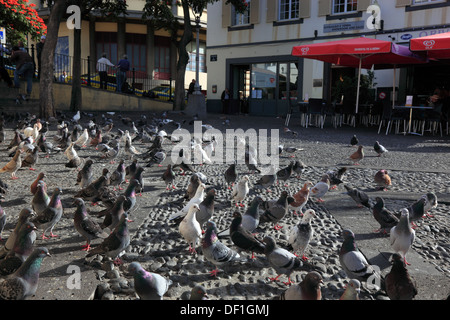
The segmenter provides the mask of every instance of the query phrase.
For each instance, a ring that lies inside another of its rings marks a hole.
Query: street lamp
[[[199,82],[199,39],[200,23],[200,19],[203,12],[203,7],[204,6],[201,5],[197,6],[193,6],[192,9],[193,14],[194,14],[196,26],[196,81],[193,94],[201,94]]]

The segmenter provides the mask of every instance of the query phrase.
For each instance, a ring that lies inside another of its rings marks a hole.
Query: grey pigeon
[[[28,168],[33,171],[37,169],[33,168],[38,162],[38,148],[34,148],[32,151],[28,151],[24,156],[24,158],[22,161],[21,167],[24,168]]]
[[[240,249],[238,250],[249,251],[252,253],[251,259],[254,259],[254,254],[255,252],[259,254],[264,254],[265,250],[265,245],[262,241],[258,239],[249,231],[242,226],[242,216],[240,212],[233,212],[233,219],[230,226],[230,236],[232,243]]]
[[[214,214],[216,190],[215,189],[211,189],[207,191],[206,195],[203,200],[203,201],[198,204],[199,208],[199,212],[197,212],[196,217],[196,218],[202,228],[204,226],[206,222],[210,220]]]
[[[48,249],[44,247],[37,247],[16,272],[0,283],[0,300],[23,300],[35,294],[38,285],[40,269],[42,262],[45,257],[50,256]]]
[[[32,222],[24,223],[20,229],[12,249],[6,256],[3,260],[0,260],[0,274],[4,276],[9,275],[15,272],[23,263],[33,251],[33,245],[36,239],[36,235],[35,230],[37,229]]]
[[[327,171],[328,179],[329,177],[330,185],[331,189],[336,189],[338,185],[342,184],[343,183],[343,179],[347,171],[347,167],[343,167],[336,170],[331,170]]]
[[[277,177],[276,172],[272,171],[273,172],[270,172],[261,176],[256,182],[256,186],[259,186],[266,189],[268,191],[270,191],[269,188],[270,187],[275,184],[276,180],[277,182]]]
[[[359,142],[359,141],[356,135],[353,135],[351,139],[350,140],[350,145],[353,146],[357,146]]]
[[[4,258],[8,252],[10,252],[13,248],[15,242],[20,229],[22,225],[30,221],[37,214],[30,208],[24,208],[20,211],[19,215],[18,220],[14,229],[10,235],[9,236],[5,244],[0,251],[0,259]]]
[[[230,165],[224,173],[224,177],[225,181],[228,186],[228,189],[231,189],[230,184],[234,185],[235,181],[236,182],[238,174],[237,171],[236,167],[236,163],[234,163]]]
[[[206,260],[210,262],[215,266],[214,270],[210,272],[212,277],[218,274],[220,266],[225,266],[235,261],[240,261],[240,256],[237,252],[220,241],[217,236],[217,231],[216,224],[212,221],[208,221],[206,227],[206,231],[201,241],[202,249],[203,254]]]
[[[128,222],[127,215],[126,213],[121,216],[119,224],[107,238],[103,240],[101,244],[90,250],[86,257],[90,257],[97,254],[104,255],[114,260],[115,264],[121,264],[122,262],[119,257],[125,249],[129,246],[130,242],[130,235],[128,227]]]
[[[359,300],[359,296],[361,287],[361,283],[359,280],[355,279],[351,279],[348,283],[346,288],[340,298],[340,300]]]
[[[288,166],[277,171],[276,176],[277,174],[277,183],[281,180],[285,182],[285,184],[287,180],[289,180],[293,173],[293,167],[295,162],[291,161],[289,165]]]
[[[189,209],[187,214],[182,220],[179,225],[179,231],[181,235],[188,244],[190,253],[196,253],[196,248],[202,235],[202,231],[201,226],[197,220],[196,216],[200,209],[199,208],[198,204],[193,204]]]
[[[380,229],[379,229],[374,232],[378,232],[382,231],[386,234],[386,229],[390,230],[393,227],[398,224],[399,220],[394,214],[392,211],[388,210],[385,206],[384,200],[380,197],[376,197],[375,200],[376,201],[372,208],[372,210],[373,216],[380,226]]]
[[[81,198],[75,198],[74,203],[77,207],[74,214],[74,226],[78,233],[86,240],[86,244],[83,246],[83,250],[88,251],[91,249],[90,244],[92,240],[99,238],[105,238],[109,235],[105,234],[99,224],[93,219],[89,215],[86,208],[85,203]]]
[[[295,173],[298,179],[299,179],[304,171],[306,167],[306,166],[302,161],[298,160],[296,160],[292,168],[293,172],[294,175]]]
[[[44,182],[44,191],[47,191],[47,187],[44,181],[45,174],[44,172],[40,172],[36,178],[32,183],[30,186],[30,191],[33,196],[36,192],[37,191],[39,182],[42,181],[43,184]]]
[[[187,293],[182,294],[181,299],[184,300],[209,300],[209,299],[206,288],[204,286],[200,285],[195,285],[191,290],[190,292],[185,292]]]
[[[406,260],[406,255],[413,243],[415,238],[415,232],[412,228],[410,224],[409,217],[409,213],[408,209],[404,208],[401,211],[401,216],[399,221],[397,225],[391,228],[390,233],[390,243],[393,250],[401,255],[403,259],[405,264],[410,264]]]
[[[427,193],[419,198],[419,199],[412,204],[411,205],[408,209],[410,213],[410,220],[413,226],[416,227],[418,226],[414,223],[420,220],[425,216],[429,216],[428,211],[437,206],[437,198],[435,194],[433,193]]]
[[[191,200],[195,195],[199,185],[202,183],[198,175],[192,174],[194,175],[191,175],[188,186],[185,193],[184,198],[186,200]]]
[[[111,174],[109,178],[110,182],[109,185],[113,186],[114,190],[115,190],[116,185],[120,191],[121,190],[122,190],[121,184],[126,181],[125,180],[125,168],[124,161],[125,160],[121,159],[116,169]]]
[[[347,194],[355,201],[358,206],[359,207],[363,207],[363,206],[370,209],[371,207],[370,197],[363,191],[345,184],[344,186],[347,191]]]
[[[125,179],[127,180],[131,179],[131,178],[134,174],[136,170],[139,165],[138,164],[138,159],[134,159],[131,164],[125,167]]]
[[[89,159],[87,159],[83,167],[79,172],[78,170],[76,184],[80,186],[81,188],[85,188],[90,184],[92,183],[93,179],[93,160]]]
[[[144,190],[145,186],[143,176],[144,168],[139,166],[134,174],[131,178],[131,180],[135,179],[138,181],[138,185],[136,187],[136,191],[141,197]]]
[[[408,271],[400,254],[394,253],[391,258],[392,262],[392,267],[390,271],[385,278],[386,292],[391,300],[413,300],[418,293],[417,287],[415,281],[411,276]]]
[[[36,193],[35,193],[31,202],[31,205],[34,211],[38,214],[39,214],[46,209],[50,202],[50,198],[45,190],[46,186],[44,182],[41,179],[38,183]]]
[[[132,262],[128,268],[129,272],[133,275],[134,283],[134,288],[136,293],[141,300],[163,300],[164,295],[172,284],[172,280],[166,278],[158,274],[146,271],[139,262]]]
[[[137,201],[136,198],[136,192],[140,187],[140,183],[135,179],[131,179],[126,189],[125,190],[123,195],[125,196],[124,209],[130,215],[135,206]]]
[[[42,239],[48,239],[45,234],[48,230],[50,233],[50,237],[57,237],[57,235],[53,234],[53,229],[55,225],[59,222],[62,216],[63,212],[63,208],[62,204],[61,199],[62,190],[59,188],[55,188],[51,198],[49,204],[45,210],[44,210],[33,219],[34,224],[35,223],[37,228],[43,230]]]
[[[288,195],[287,191],[283,191],[278,199],[270,200],[264,202],[263,206],[264,212],[260,216],[260,224],[267,223],[274,223],[275,230],[279,230],[283,228],[278,223],[285,217],[288,212]]]
[[[304,279],[299,283],[289,287],[288,289],[283,292],[280,296],[275,298],[274,300],[322,300],[321,286],[323,283],[323,278],[317,271],[312,271],[307,273]]]
[[[174,183],[176,176],[174,170],[173,172],[172,164],[168,164],[166,169],[161,177],[164,182],[166,185],[166,190],[169,190],[171,186],[174,190],[175,189],[175,185]]]
[[[370,265],[366,258],[359,250],[355,241],[355,237],[354,233],[350,230],[346,229],[347,230],[343,230],[342,235],[344,239],[339,252],[339,259],[341,266],[347,275],[351,279],[356,279],[360,281],[367,281],[371,277],[380,278],[380,276],[373,267],[374,266]]]
[[[388,150],[382,145],[377,141],[374,144],[374,151],[378,154],[378,158],[379,157],[383,154],[388,152]]]
[[[274,278],[268,278],[272,281],[278,281],[279,277],[284,274],[288,277],[288,282],[285,282],[286,285],[292,284],[290,277],[293,272],[303,266],[302,261],[296,256],[287,250],[278,246],[276,243],[274,238],[270,236],[265,236],[263,241],[266,245],[265,250],[265,254],[270,266],[274,269],[278,275]]]
[[[262,212],[261,207],[264,202],[262,198],[260,197],[255,197],[252,201],[242,217],[242,226],[247,230],[250,232],[254,232],[259,225],[260,219],[260,215]]]
[[[108,181],[108,177],[104,175],[103,175],[98,178],[98,179],[94,181],[86,187],[78,191],[74,196],[76,198],[81,198],[86,201],[90,201],[95,205],[100,199],[100,193],[101,189],[107,185]]]
[[[314,234],[314,230],[311,224],[311,220],[315,217],[315,211],[312,209],[307,209],[302,218],[298,224],[292,228],[289,234],[288,242],[292,246],[294,254],[298,254],[304,260],[309,259],[305,255],[306,249],[312,239]]]
[[[323,174],[321,180],[314,185],[310,190],[310,196],[317,198],[317,202],[324,202],[324,200],[322,199],[329,190],[330,188],[330,182],[328,174]]]
[[[124,208],[124,203],[126,199],[125,195],[120,195],[116,200],[112,208],[108,209],[106,209],[98,213],[98,216],[104,216],[104,220],[101,224],[101,229],[109,228],[109,230],[114,230],[114,228],[118,225],[122,215],[127,211]]]

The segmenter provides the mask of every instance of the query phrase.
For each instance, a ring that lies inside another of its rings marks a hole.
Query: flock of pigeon
[[[434,193],[426,194],[409,207],[395,213],[387,209],[381,197],[372,200],[366,193],[345,183],[346,167],[325,172],[317,183],[306,181],[301,189],[293,194],[287,189],[274,199],[265,200],[258,196],[247,202],[251,190],[250,175],[259,175],[254,186],[270,195],[272,186],[287,184],[295,178],[300,178],[306,167],[300,159],[293,159],[287,166],[280,168],[262,168],[258,166],[258,150],[243,141],[237,141],[245,147],[245,164],[249,172],[243,175],[238,173],[237,162],[230,164],[223,172],[223,185],[208,188],[207,177],[198,170],[202,166],[215,165],[210,159],[217,145],[216,140],[200,141],[192,139],[192,152],[204,160],[202,165],[192,165],[181,149],[177,164],[168,163],[161,177],[168,193],[175,189],[179,175],[190,174],[189,184],[183,192],[180,209],[170,215],[169,222],[176,226],[180,239],[184,240],[191,255],[200,255],[214,266],[210,276],[214,277],[230,264],[245,260],[242,252],[264,256],[278,275],[269,281],[280,281],[281,276],[286,275],[289,288],[275,299],[282,300],[320,300],[323,281],[321,274],[308,266],[307,249],[315,234],[313,220],[317,213],[312,209],[304,210],[308,201],[322,202],[327,192],[341,184],[345,186],[348,195],[359,205],[369,208],[380,227],[379,232],[389,233],[393,254],[391,272],[382,279],[358,249],[353,232],[347,229],[342,232],[343,241],[339,253],[339,261],[349,280],[347,288],[341,298],[345,300],[359,299],[359,291],[369,278],[378,277],[382,280],[382,288],[391,299],[413,299],[418,290],[408,272],[406,256],[415,238],[414,223],[438,205]],[[118,121],[128,129],[122,131],[112,119],[112,113],[102,114],[101,125],[91,115],[87,124],[82,125],[82,114],[78,113],[70,119],[61,115],[57,118],[42,121],[32,114],[17,122],[12,139],[6,149],[10,160],[1,166],[0,173],[9,173],[12,180],[20,179],[20,168],[34,170],[40,157],[51,157],[62,152],[67,159],[65,167],[77,169],[75,184],[79,189],[73,197],[73,203],[76,208],[73,221],[74,229],[86,242],[82,247],[87,257],[101,255],[113,260],[117,265],[124,262],[119,258],[130,244],[131,237],[128,226],[139,195],[144,192],[145,182],[143,175],[146,167],[161,166],[171,152],[163,145],[176,142],[173,133],[184,125],[192,125],[195,120],[178,122],[168,119],[166,113],[148,120],[146,115],[135,121],[118,115]],[[16,220],[14,228],[0,250],[0,299],[24,299],[35,294],[39,280],[39,272],[43,259],[51,254],[47,248],[34,246],[37,230],[41,231],[43,240],[56,236],[53,231],[63,215],[60,187],[53,188],[49,197],[44,173],[43,171],[28,185],[33,196],[30,206],[22,209]],[[140,299],[161,299],[173,283],[170,279],[146,270],[137,262],[132,262],[127,270],[134,276],[134,289]],[[214,208],[217,201],[217,187],[229,190],[228,206],[234,211],[232,222],[227,230],[218,230],[215,220]],[[291,211],[298,219],[298,224],[290,226],[288,239],[289,249],[279,245],[274,237],[264,232],[269,224],[277,231],[284,227],[279,224]],[[78,155],[80,149],[89,149],[103,161],[118,166],[111,173],[106,167],[98,178],[93,175],[93,159]],[[384,191],[391,183],[387,170],[380,170],[374,177],[374,183]],[[357,166],[364,158],[364,147],[360,146],[348,158]],[[208,299],[205,287],[198,286],[193,289],[190,299]],[[309,270],[305,278],[297,284],[290,279],[295,270]],[[279,146],[278,153],[294,157],[299,148]],[[88,202],[93,206],[100,205],[104,208],[92,217],[87,207]],[[6,118],[0,120],[1,143],[7,143],[4,125]],[[6,213],[0,206],[0,232],[4,230]],[[388,151],[376,141],[373,149],[381,156]],[[0,190],[4,198],[8,192],[8,184],[0,180]],[[56,132],[52,137],[48,137],[50,125],[56,125]],[[144,151],[134,146],[137,141],[149,147]],[[351,140],[351,145],[358,146],[358,141],[355,135]],[[102,239],[98,245],[91,247],[93,239]],[[231,240],[231,246],[222,241],[225,236]],[[286,128],[284,132],[295,136],[296,133]],[[212,127],[203,124],[203,130]]]

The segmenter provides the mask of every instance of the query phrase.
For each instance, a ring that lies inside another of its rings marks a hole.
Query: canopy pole
[[[396,86],[396,65],[394,65],[393,72],[393,88],[392,105],[393,110],[395,107],[395,102]]]
[[[364,58],[360,57],[359,60],[358,78],[357,90],[356,105],[356,114],[358,114],[359,104],[360,88],[361,78],[362,60]]]

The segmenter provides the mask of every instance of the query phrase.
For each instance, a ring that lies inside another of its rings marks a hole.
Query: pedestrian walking
[[[129,62],[126,54],[124,54],[121,60],[120,59],[117,65],[116,81],[117,85],[117,92],[122,92],[122,90],[123,86],[127,79],[126,73],[130,70],[130,64]]]
[[[108,59],[106,53],[103,53],[101,58],[97,61],[97,65],[96,67],[99,74],[100,80],[100,89],[107,89],[107,70],[108,66],[113,67],[115,67],[113,63]]]
[[[225,114],[230,113],[229,106],[230,106],[229,101],[230,103],[230,93],[228,88],[224,88],[226,89],[222,92],[221,98],[222,104],[222,113]]]
[[[14,73],[14,84],[16,88],[20,88],[20,77],[24,77],[26,79],[27,83],[26,97],[22,96],[25,101],[30,95],[32,91],[32,79],[34,70],[32,57],[26,52],[21,50],[17,45],[12,48],[12,54],[10,59],[12,63],[16,64],[16,69]]]

